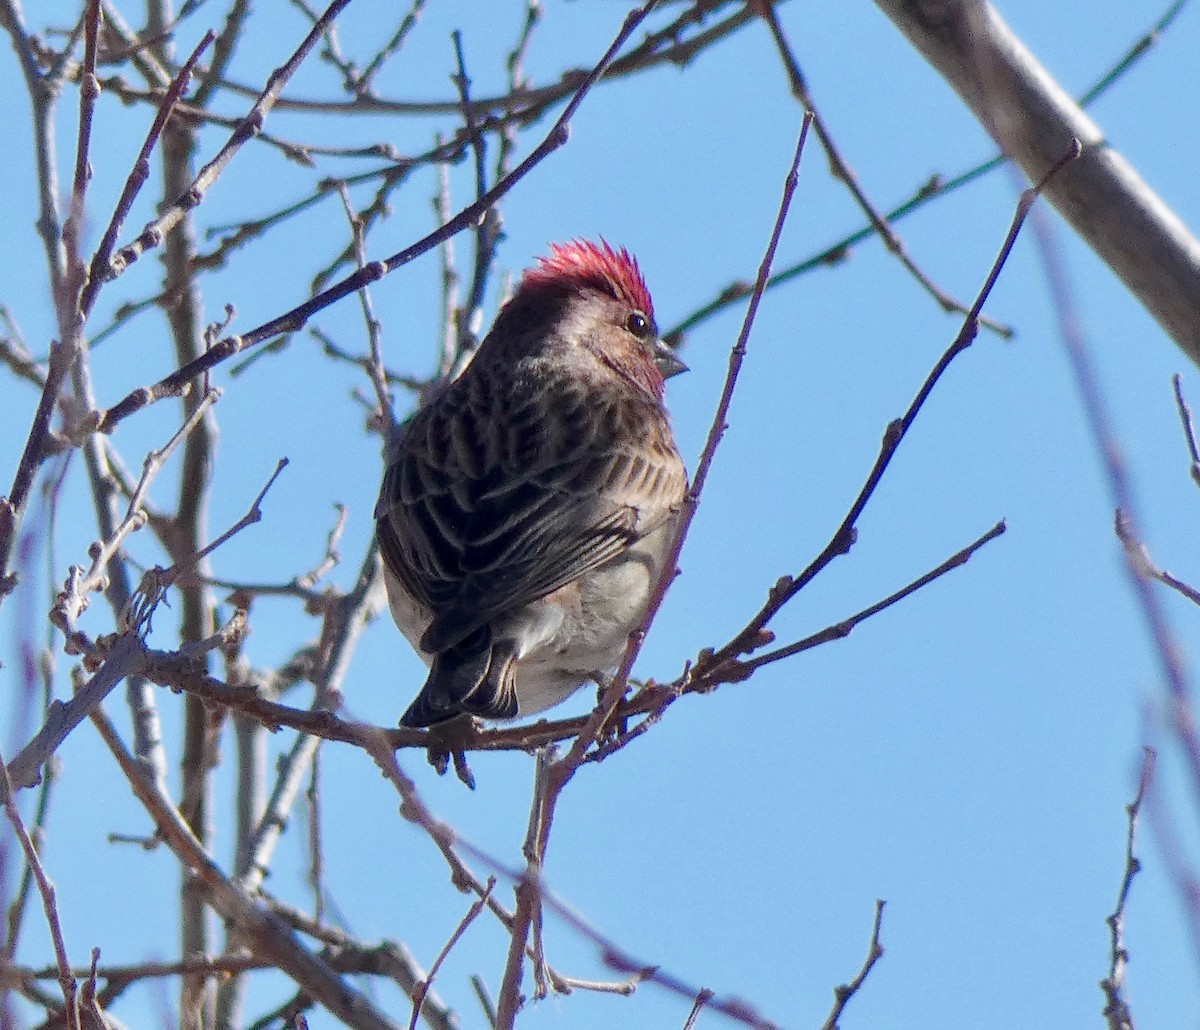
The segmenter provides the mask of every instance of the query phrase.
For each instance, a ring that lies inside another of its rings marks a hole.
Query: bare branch
[[[874,966],[885,953],[880,943],[880,936],[883,912],[886,902],[882,900],[876,900],[874,921],[868,953],[863,965],[856,976],[848,983],[835,988],[835,1002],[822,1030],[838,1030],[839,1022],[850,999],[860,990]]]
[[[6,766],[0,757],[0,799],[37,884],[42,900],[48,928],[58,964],[59,980],[63,995],[65,1016],[69,1030],[81,1030],[77,1002],[77,985],[71,969],[57,908],[55,889],[46,875],[36,849],[27,831],[18,809]]]
[[[918,266],[905,245],[887,220],[870,199],[848,163],[843,157],[815,104],[794,53],[779,21],[772,2],[760,2],[755,5],[769,28],[789,81],[793,95],[811,116],[814,131],[827,155],[833,175],[843,182],[879,237],[916,282],[948,313],[967,314],[967,308],[944,291]],[[980,318],[980,324],[1004,335],[1010,335],[1010,331],[989,319]]]
[[[1018,202],[1011,226],[988,275],[957,336],[931,371],[902,417],[891,422],[885,429],[876,461],[848,512],[821,553],[798,576],[781,578],[771,590],[764,606],[731,641],[718,650],[702,654],[688,675],[689,680],[702,678],[725,663],[758,648],[770,639],[763,634],[768,622],[834,559],[849,552],[857,537],[857,522],[880,482],[899,446],[918,416],[929,396],[955,358],[970,346],[978,332],[977,316],[988,298],[1009,255],[1031,207],[1043,186],[1078,155],[1077,145],[1063,155],[1041,183],[1025,191]]]
[[[322,36],[325,26],[331,23],[350,0],[332,0],[328,8],[286,63],[271,74],[266,88],[259,93],[250,111],[240,122],[229,139],[213,159],[201,169],[186,192],[144,229],[137,239],[120,249],[104,271],[104,278],[109,279],[117,277],[148,250],[158,246],[164,237],[180,223],[188,212],[197,207],[244,143],[258,134],[284,87]]]
[[[1173,388],[1177,406],[1191,460],[1189,472],[1195,484],[1200,485],[1200,449],[1198,445],[1192,412],[1183,395],[1181,377],[1177,372],[1172,378]]]
[[[228,879],[200,844],[170,798],[163,795],[159,784],[147,774],[127,751],[102,710],[92,711],[93,722],[124,772],[136,796],[154,820],[161,837],[179,859],[184,868],[194,870],[210,904],[225,919],[233,923],[257,954],[271,960],[338,1018],[356,1030],[398,1030],[398,1025],[376,1009],[369,1000],[321,959],[306,950],[279,918],[257,906],[232,880]]]
[[[437,973],[452,949],[470,925],[484,909],[496,882],[495,877],[489,877],[484,895],[474,901],[449,938],[434,962],[425,978],[418,984],[412,993],[413,1007],[409,1026],[409,1030],[416,1030],[417,1021],[421,1016],[425,1001]]]
[[[243,350],[279,335],[301,329],[313,314],[403,266],[473,223],[551,153],[567,142],[569,122],[592,87],[636,28],[649,14],[657,0],[649,0],[629,14],[609,49],[585,79],[545,138],[510,174],[448,222],[416,243],[380,261],[376,261],[300,305],[243,335],[225,337],[196,359],[151,386],[134,391],[113,407],[100,414],[97,427],[104,432],[111,432],[121,420],[159,399],[178,395],[190,381]],[[343,5],[349,0],[338,0]]]
[[[1082,143],[1082,158],[1047,187],[1047,198],[1136,296],[1170,336],[1195,361],[1200,362],[1200,243],[1023,45],[987,0],[969,3],[945,0],[874,0],[879,7],[948,81],[1007,155],[1011,156],[1034,182],[1040,179],[1073,137]]]
[[[1128,819],[1125,854],[1124,872],[1115,909],[1106,919],[1110,932],[1110,962],[1109,975],[1099,984],[1107,1002],[1103,1013],[1110,1030],[1133,1030],[1134,1024],[1131,1010],[1123,995],[1126,969],[1129,957],[1124,940],[1125,911],[1134,878],[1142,867],[1134,852],[1136,834],[1141,807],[1153,781],[1157,753],[1151,748],[1145,747],[1137,791],[1133,800],[1126,808]]]

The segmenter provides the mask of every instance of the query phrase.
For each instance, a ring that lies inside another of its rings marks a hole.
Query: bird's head
[[[517,291],[498,318],[494,333],[505,323],[513,329],[526,325],[525,342],[579,348],[660,400],[665,379],[688,368],[660,339],[651,297],[635,259],[623,248],[616,250],[607,243],[577,240],[564,244],[551,244],[550,255],[539,259],[538,264],[524,273]]]

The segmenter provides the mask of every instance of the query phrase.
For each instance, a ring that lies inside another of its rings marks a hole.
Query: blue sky
[[[869,605],[937,564],[1004,517],[1009,531],[961,568],[836,642],[674,707],[652,733],[571,783],[560,806],[545,873],[553,893],[629,953],[691,983],[745,999],[782,1027],[818,1026],[865,956],[876,898],[885,898],[884,957],[841,1021],[844,1027],[1099,1026],[1109,933],[1142,744],[1161,746],[1159,826],[1144,823],[1127,925],[1130,1000],[1139,1028],[1196,1026],[1200,969],[1161,847],[1166,827],[1197,856],[1196,807],[1161,716],[1165,690],[1112,533],[1112,504],[1065,355],[1038,250],[1029,232],[1019,241],[986,312],[1018,331],[1008,343],[985,331],[943,378],[859,524],[859,540],[772,624],[781,643],[800,638]],[[682,571],[636,669],[663,682],[745,623],[777,576],[801,570],[830,537],[871,465],[885,424],[900,415],[957,328],[875,240],[764,298],[720,453],[681,561]],[[668,68],[597,90],[572,123],[571,140],[505,200],[501,265],[515,274],[554,240],[601,235],[636,252],[666,327],[758,267],[801,119],[763,25],[753,25],[682,71]],[[223,367],[213,534],[238,519],[281,455],[292,462],[264,503],[264,517],[213,557],[220,576],[280,582],[319,560],[337,501],[351,513],[332,582],[348,589],[370,536],[380,452],[349,392],[367,381],[302,338],[233,379]],[[779,10],[824,116],[867,191],[884,208],[904,200],[933,173],[951,176],[993,153],[974,119],[872,4],[813,0]],[[1155,558],[1185,579],[1200,581],[1192,530],[1200,505],[1170,392],[1172,372],[1200,405],[1200,374],[1057,216],[1050,219]],[[65,744],[46,854],[76,961],[98,945],[106,962],[171,957],[177,871],[169,853],[108,844],[106,835],[151,829],[87,725]],[[466,909],[430,842],[396,815],[397,799],[362,752],[331,744],[322,749],[326,862],[332,896],[355,934],[403,941],[428,965]],[[1188,225],[1200,225],[1192,139],[1200,123],[1200,22],[1191,9],[1091,111],[1107,135]],[[311,274],[344,244],[342,221],[332,200],[242,250],[204,287],[208,318],[232,302],[244,330],[304,299]],[[896,225],[916,260],[950,294],[971,301],[1012,219],[1019,181],[999,171]],[[1162,13],[1154,4],[1001,1],[1000,14],[1070,92],[1088,88]],[[451,97],[451,28],[460,27],[476,93],[500,90],[518,6],[433,3],[381,91],[407,99]],[[438,816],[509,866],[520,862],[533,760],[517,754],[474,757],[477,791],[435,776],[418,753],[399,756]],[[9,207],[2,296],[36,353],[54,333],[29,185],[28,122],[10,49],[0,59],[15,142],[0,179]],[[372,288],[389,365],[427,375],[438,337],[438,263],[432,254]],[[668,396],[684,457],[695,468],[743,311],[739,305],[694,330]],[[392,726],[419,686],[423,670],[387,619],[366,633],[345,688],[351,716]],[[860,226],[860,218],[811,137],[776,267],[805,259]],[[596,60],[625,16],[622,3],[550,0],[527,66],[535,83]],[[579,992],[532,1006],[520,1027],[681,1027],[689,1004],[650,984],[629,999]],[[311,174],[250,146],[211,192],[203,225],[259,214],[302,196]],[[96,350],[97,395],[105,405],[173,367],[161,321],[149,314]],[[98,108],[92,234],[98,236],[145,124],[109,96]],[[437,983],[468,1027],[483,1026],[466,981],[474,971],[498,988],[505,944],[497,928],[481,919],[451,956]],[[387,138],[406,154],[428,147],[434,120],[312,121],[278,113],[269,130],[344,143]],[[257,605],[247,657],[269,667],[316,630],[293,602]],[[372,258],[392,253],[431,229],[432,176],[416,175],[370,243]],[[254,82],[289,53],[300,25],[290,5],[260,19],[234,76]],[[60,574],[94,536],[81,468],[73,469],[57,545]],[[114,439],[133,468],[174,429],[176,410],[165,403],[122,424]],[[605,976],[595,948],[553,918],[546,933],[551,962],[573,976]],[[305,905],[303,818],[286,837],[269,889]],[[0,451],[14,467],[35,395],[5,377]],[[5,641],[40,623],[47,585],[35,576],[2,614]],[[93,329],[122,301],[152,291],[161,271],[147,259],[103,295]],[[348,52],[365,52],[388,4],[352,5],[341,39]],[[315,321],[355,350],[364,348],[358,306],[350,300]],[[1188,602],[1164,595],[1174,633],[1191,664],[1200,615]],[[145,991],[115,1013],[135,1026],[156,1025],[160,996]],[[297,96],[328,90],[330,71],[314,63],[295,82]],[[219,15],[204,8],[179,34],[186,50]],[[177,742],[179,698],[163,692],[169,742]],[[456,203],[472,195],[465,164],[451,174]],[[34,921],[23,959],[48,961]],[[68,105],[58,135],[64,162],[74,139]],[[263,978],[260,1005],[285,997],[282,982]],[[150,643],[173,645],[167,612]],[[10,749],[29,732],[16,718],[4,737]],[[134,544],[140,561],[162,560],[148,540]],[[228,826],[220,826],[216,857],[229,862]],[[19,669],[6,661],[0,681],[14,691]],[[225,804],[232,786],[227,764],[217,776]],[[291,746],[287,732],[271,737],[272,755]],[[97,604],[91,631],[110,628]],[[563,710],[584,711],[588,690]],[[709,1013],[699,1027],[731,1025]]]

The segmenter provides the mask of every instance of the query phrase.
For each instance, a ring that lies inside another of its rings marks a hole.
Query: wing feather
[[[649,399],[615,394],[604,398],[565,379],[539,394],[545,404],[533,403],[518,379],[497,384],[467,371],[432,407],[418,413],[394,444],[376,513],[381,552],[400,582],[436,615],[421,644],[426,651],[439,652],[458,643],[501,613],[535,601],[613,559],[674,514],[662,499],[681,495],[683,468],[661,411]]]

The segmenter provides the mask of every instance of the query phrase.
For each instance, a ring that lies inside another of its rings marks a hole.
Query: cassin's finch
[[[545,710],[620,663],[629,635],[641,621],[671,544],[687,481],[663,403],[664,378],[685,368],[658,339],[651,299],[635,260],[623,249],[577,241],[557,246],[524,276],[466,370],[402,427],[391,444],[376,520],[392,611],[399,628],[431,668],[426,683],[400,722],[409,727],[429,726],[463,713],[503,720]]]

